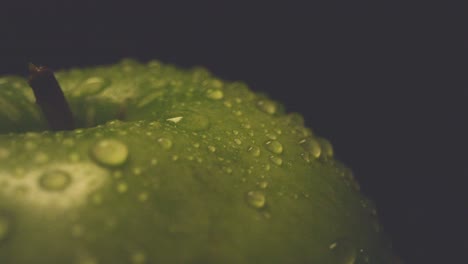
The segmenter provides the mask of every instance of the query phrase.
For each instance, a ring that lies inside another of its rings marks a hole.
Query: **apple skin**
[[[381,230],[373,204],[361,194],[350,170],[334,159],[331,145],[304,126],[299,114],[285,114],[282,106],[262,95],[253,93],[243,83],[221,81],[202,68],[183,70],[154,61],[144,64],[131,60],[125,60],[115,65],[56,72],[56,76],[68,100],[80,128],[73,131],[47,131],[46,121],[34,103],[32,92],[23,78],[10,76],[0,78],[0,263],[28,264],[36,263],[270,263],[392,263],[391,245]]]

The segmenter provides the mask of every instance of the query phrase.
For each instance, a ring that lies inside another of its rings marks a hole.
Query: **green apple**
[[[90,264],[149,263],[378,263],[392,263],[392,250],[378,222],[374,205],[361,194],[350,170],[333,158],[333,149],[329,142],[306,128],[300,115],[285,113],[283,107],[266,96],[252,92],[244,83],[222,81],[201,68],[185,70],[155,61],[143,64],[130,59],[114,65],[56,72],[56,77],[70,106],[77,129],[67,131],[51,131],[25,79],[10,75],[0,78],[0,263],[17,264],[62,263]]]

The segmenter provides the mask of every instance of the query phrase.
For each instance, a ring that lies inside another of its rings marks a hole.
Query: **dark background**
[[[302,113],[307,123],[317,134],[327,137],[334,145],[337,157],[352,168],[364,192],[376,202],[383,226],[391,237],[396,251],[406,263],[468,263],[464,252],[468,251],[467,185],[467,161],[465,136],[463,123],[467,123],[465,104],[468,94],[466,88],[458,85],[456,76],[467,68],[457,67],[466,54],[457,53],[464,43],[455,37],[467,33],[456,29],[461,22],[448,6],[392,1],[376,3],[372,1],[338,1],[321,4],[317,2],[297,5],[290,2],[275,4],[266,0],[264,4],[219,1],[205,2],[196,1],[144,4],[133,3],[100,5],[92,1],[21,2],[1,3],[0,16],[0,74],[26,74],[27,62],[47,65],[55,69],[113,63],[126,56],[144,61],[156,59],[183,67],[203,66],[224,79],[245,81],[253,90],[267,92],[273,99],[283,102],[287,110]]]

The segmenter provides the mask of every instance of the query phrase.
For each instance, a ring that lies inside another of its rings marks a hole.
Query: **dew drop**
[[[321,153],[321,147],[319,143],[319,142],[312,138],[308,138],[300,141],[299,144],[303,147],[305,151],[309,152],[313,157],[318,158],[320,157]]]
[[[274,140],[269,140],[265,142],[265,146],[267,150],[273,153],[277,154],[281,154],[283,152],[283,148],[282,144],[278,141]]]
[[[283,162],[283,161],[280,157],[274,156],[270,156],[270,161],[279,166],[281,166]]]
[[[306,153],[301,153],[301,155],[302,159],[306,161],[308,163],[310,163],[310,156],[309,152],[304,152]]]
[[[234,138],[234,142],[238,145],[241,145],[242,143],[242,141],[241,140],[236,138],[235,140]]]
[[[210,145],[209,147],[208,145],[208,150],[211,152],[215,152],[216,150],[216,148],[215,147]]]
[[[219,80],[215,79],[211,80],[211,81],[210,85],[215,88],[219,88],[218,89],[223,87],[223,82]]]
[[[92,95],[96,94],[100,92],[106,87],[110,85],[110,80],[99,77],[95,76],[97,77],[90,77],[80,84],[78,88],[74,90],[74,95],[76,96],[83,95]]]
[[[318,138],[317,140],[319,143],[322,149],[322,153],[327,157],[333,157],[334,152],[333,149],[333,148],[330,142],[324,138]]]
[[[277,110],[276,104],[269,100],[265,99],[263,100],[259,100],[257,103],[257,107],[262,111],[268,114],[275,114]]]
[[[72,180],[72,179],[69,173],[64,171],[58,170],[54,170],[46,172],[40,176],[39,181],[39,185],[44,189],[48,191],[62,191],[66,189],[70,184]]]
[[[128,149],[126,145],[120,141],[113,139],[104,139],[97,142],[91,149],[91,154],[92,158],[100,164],[105,166],[114,167],[123,165],[127,161],[128,157]]]
[[[149,196],[147,192],[143,192],[138,195],[138,199],[140,202],[144,202],[148,200],[148,196]]]
[[[339,263],[349,264],[353,264],[356,263],[357,252],[353,244],[350,240],[344,239],[340,239],[328,245],[329,250],[333,252],[333,254]]]
[[[248,205],[254,208],[259,209],[263,208],[264,207],[266,203],[266,199],[264,194],[262,193],[264,192],[256,191],[251,191],[247,193],[246,198]]]
[[[136,167],[132,169],[132,173],[135,175],[141,175],[142,171],[142,169],[138,167]]]
[[[128,185],[126,183],[122,182],[120,183],[118,183],[117,186],[117,190],[119,193],[123,193],[127,192],[128,188]]]
[[[266,181],[262,181],[258,183],[258,186],[262,189],[266,189],[268,186],[268,182]]]
[[[257,157],[260,155],[260,151],[261,152],[259,147],[255,146],[250,146],[247,150],[252,156]]]
[[[223,98],[224,96],[223,92],[221,90],[215,89],[209,89],[208,91],[207,89],[206,96],[209,98],[215,100],[219,100]]]
[[[168,150],[172,147],[172,143],[173,144],[171,140],[166,138],[160,138],[159,137],[158,142],[161,146],[164,149]]]

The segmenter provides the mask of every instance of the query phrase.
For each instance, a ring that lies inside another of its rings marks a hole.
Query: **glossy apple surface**
[[[183,70],[154,61],[142,64],[128,59],[114,65],[56,72],[56,76],[65,93],[80,128],[73,131],[50,132],[24,78],[9,76],[0,78],[0,263],[24,264],[41,263],[114,263],[391,263],[391,249],[380,228],[373,205],[361,195],[349,169],[334,159],[331,144],[304,126],[299,114],[286,114],[281,105],[248,89],[243,83],[221,81],[202,68]]]

